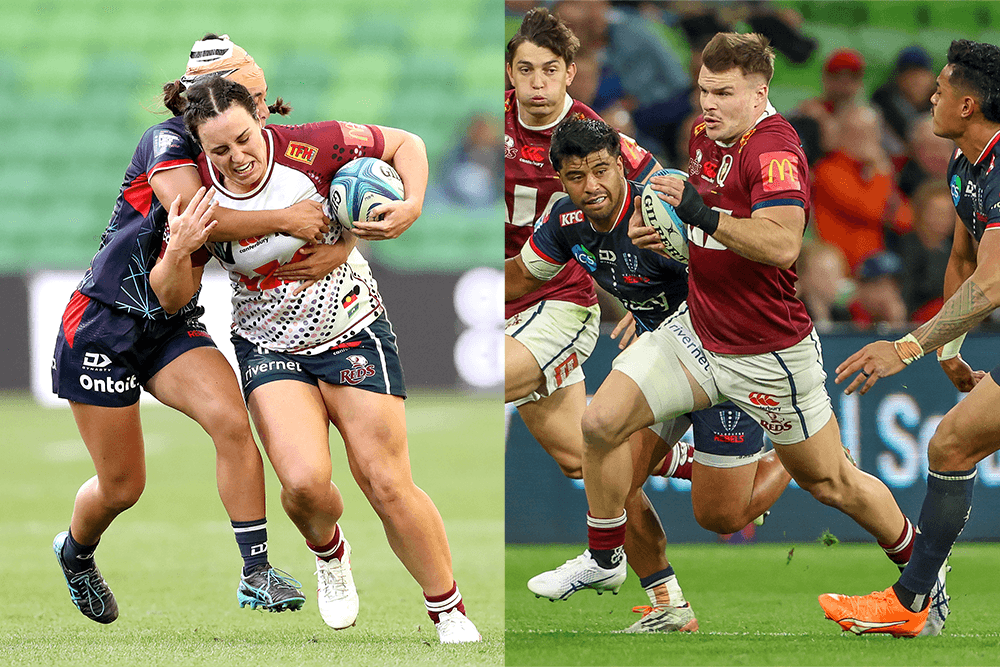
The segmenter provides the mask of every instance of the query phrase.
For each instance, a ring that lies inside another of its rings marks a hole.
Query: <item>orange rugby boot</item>
[[[892,587],[863,596],[848,596],[836,594],[824,594],[819,596],[818,600],[827,618],[838,623],[844,631],[850,631],[856,634],[879,633],[888,633],[896,637],[916,637],[924,627],[928,616],[928,608],[920,612],[912,612],[899,601]]]

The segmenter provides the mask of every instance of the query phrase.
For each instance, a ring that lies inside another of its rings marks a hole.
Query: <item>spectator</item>
[[[933,70],[932,59],[926,50],[919,46],[913,46],[903,49],[898,55],[893,75],[872,96],[872,101],[881,111],[892,133],[897,148],[889,149],[892,154],[901,154],[906,141],[909,136],[911,125],[920,117],[929,113],[931,108],[930,97],[934,93],[936,75]]]
[[[846,304],[853,292],[854,286],[849,276],[847,263],[842,252],[835,246],[819,240],[804,244],[796,264],[797,282],[797,296],[804,304],[817,329],[821,333],[828,331],[835,323],[846,323],[852,320]]]
[[[885,227],[894,217],[899,204],[899,196],[895,189],[892,165],[880,142],[880,127],[877,113],[871,107],[858,107],[846,111],[842,117],[838,143],[839,148],[818,163],[815,169],[813,213],[817,232],[822,240],[838,246],[843,252],[853,272],[867,255],[885,249]]]
[[[853,109],[859,105],[858,97],[863,89],[863,79],[865,64],[863,56],[853,49],[838,49],[831,53],[824,65],[822,75],[822,92],[820,96],[805,101],[789,115],[789,121],[800,135],[807,158],[811,166],[828,153],[836,149],[838,145],[839,120],[847,109]]]
[[[947,168],[955,146],[951,140],[936,136],[933,132],[933,120],[929,115],[916,120],[912,125],[908,139],[908,158],[897,177],[899,188],[907,198],[912,198],[919,187],[930,178],[943,183],[947,181]]]
[[[918,188],[912,199],[913,221],[912,230],[900,239],[900,254],[903,266],[902,279],[902,294],[911,321],[924,323],[939,311],[943,302],[943,288],[945,271],[948,264],[956,219],[949,187],[945,179],[928,181]]]
[[[601,68],[596,55],[591,52],[578,54],[574,61],[577,69],[576,74],[567,90],[571,97],[589,106],[595,111],[610,125],[619,132],[631,137],[635,137],[637,133],[631,114],[625,107],[620,99],[612,99],[609,95],[600,100],[597,99],[598,88],[601,83]]]
[[[875,325],[887,325],[891,327],[903,327],[907,321],[907,313],[900,290],[899,280],[903,269],[900,257],[891,252],[884,251],[872,254],[859,265],[856,274],[854,297],[848,305],[852,321],[858,329],[867,329]]]
[[[504,171],[499,122],[494,114],[481,112],[473,115],[470,119],[461,142],[444,157],[440,172],[442,176],[442,191],[451,202],[468,207],[484,207],[498,202],[501,194]]]
[[[649,21],[637,13],[613,8],[606,0],[562,0],[554,5],[554,12],[570,26],[581,42],[581,53],[593,52],[602,64],[602,81],[595,98],[596,107],[608,106],[611,101],[620,99],[622,106],[632,114],[640,145],[655,150],[673,151],[677,127],[690,111],[688,96],[690,81],[682,64],[654,31]]]

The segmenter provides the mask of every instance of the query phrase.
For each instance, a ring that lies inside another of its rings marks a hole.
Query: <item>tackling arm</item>
[[[532,275],[519,255],[505,260],[505,301],[511,301],[538,289],[546,282]]]
[[[150,284],[162,308],[169,314],[173,314],[189,302],[200,286],[204,265],[195,266],[191,255],[205,243],[217,223],[213,219],[217,206],[211,202],[212,196],[200,187],[183,212],[180,212],[181,195],[176,196],[169,207],[168,218],[170,237],[165,252],[150,272]]]

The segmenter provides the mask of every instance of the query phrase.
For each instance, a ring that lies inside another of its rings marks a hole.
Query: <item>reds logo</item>
[[[518,150],[515,146],[514,139],[509,135],[505,134],[504,141],[504,153],[505,159],[512,159],[516,158]]]
[[[749,402],[756,406],[764,408],[776,407],[781,404],[771,395],[759,392],[753,392],[748,395]]]
[[[546,151],[544,146],[537,146],[527,145],[522,147],[521,151],[523,158],[536,162],[543,162],[546,158]]]
[[[566,381],[573,370],[579,366],[577,355],[574,351],[568,358],[554,368],[557,387],[560,387]]]
[[[784,432],[789,430],[792,428],[792,424],[788,421],[782,419],[778,414],[771,412],[767,412],[769,420],[770,421],[762,419],[759,422],[761,426],[769,432],[774,434]]]
[[[340,378],[341,383],[356,385],[363,381],[367,377],[375,376],[375,369],[374,365],[369,363],[365,356],[358,354],[349,355],[345,358],[352,364],[352,368],[341,371]]]
[[[293,160],[312,165],[318,153],[318,148],[301,142],[291,141],[288,145],[285,152],[285,156]]]
[[[560,215],[560,226],[567,226],[584,222],[584,214],[582,210],[574,210]]]
[[[689,163],[688,172],[693,176],[700,174],[702,166],[703,153],[701,149],[697,149],[694,157],[689,159]]]

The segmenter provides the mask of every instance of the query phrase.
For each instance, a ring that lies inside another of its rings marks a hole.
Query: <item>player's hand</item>
[[[689,181],[683,181],[683,191],[679,198],[679,203],[673,205],[678,217],[684,222],[701,229],[707,234],[712,235],[718,228],[721,214],[706,205],[695,187]]]
[[[284,209],[284,227],[283,232],[310,243],[322,243],[325,238],[325,234],[329,231],[330,219],[324,214],[322,203],[306,199]]]
[[[619,344],[619,349],[624,349],[634,341],[637,337],[634,324],[634,317],[630,311],[626,311],[626,313],[617,324],[609,336],[613,339],[617,339],[620,334],[623,334]]]
[[[642,217],[640,197],[634,197],[634,210],[632,215],[629,220],[627,233],[633,244],[640,249],[645,249],[654,251],[666,256],[665,248],[656,229],[646,225]]]
[[[398,237],[414,223],[421,213],[421,206],[415,202],[405,200],[401,201],[389,202],[376,207],[371,211],[374,217],[381,218],[371,221],[359,221],[354,224],[352,230],[358,237],[369,241],[393,239]]]
[[[660,175],[651,177],[648,182],[651,187],[663,201],[674,207],[680,203],[684,190],[684,185],[685,181],[675,176],[669,175]]]
[[[346,262],[353,247],[343,237],[334,244],[309,244],[299,250],[292,261],[281,266],[274,272],[273,276],[283,281],[303,281],[293,292],[293,296],[299,294],[333,271]]]
[[[860,387],[859,393],[863,395],[873,387],[879,378],[887,377],[895,374],[907,366],[900,357],[893,342],[889,341],[877,341],[867,345],[836,367],[837,376],[834,383],[840,384],[857,372],[858,374],[845,389],[844,393],[849,395]]]
[[[169,240],[167,250],[189,255],[193,253],[207,242],[211,233],[217,225],[217,221],[213,219],[218,204],[214,199],[215,189],[207,190],[201,186],[182,213],[180,210],[181,195],[177,196],[171,204],[168,213]]]
[[[986,375],[985,371],[977,370],[973,370],[969,364],[963,360],[960,354],[956,356],[945,360],[938,359],[942,369],[958,390],[962,392],[969,392]]]

